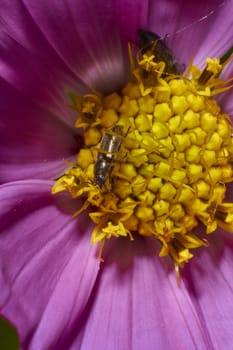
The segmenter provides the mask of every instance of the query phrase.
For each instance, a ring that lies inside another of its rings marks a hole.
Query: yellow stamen
[[[160,256],[170,255],[175,264],[177,276],[179,280],[179,268],[189,261],[198,247],[207,246],[206,240],[193,233],[193,229],[201,222],[205,225],[207,234],[215,231],[218,225],[233,233],[233,203],[225,203],[226,183],[231,182],[233,178],[233,146],[232,129],[229,116],[223,112],[213,97],[215,93],[230,88],[225,86],[218,76],[222,69],[222,65],[218,59],[206,59],[206,69],[202,72],[190,62],[186,76],[173,76],[164,72],[165,62],[155,62],[153,55],[144,54],[136,67],[130,48],[130,64],[132,72],[131,81],[119,92],[103,97],[93,94],[80,97],[72,94],[73,108],[80,114],[75,126],[84,129],[84,146],[79,152],[77,160],[53,185],[52,194],[68,190],[73,198],[84,196],[84,204],[73,216],[78,215],[90,205],[93,209],[89,216],[95,224],[91,239],[93,244],[101,241],[101,253],[106,240],[112,237],[128,237],[133,240],[133,233],[145,236],[152,236],[161,242]],[[103,186],[96,184],[96,177],[103,175]],[[107,132],[109,143],[102,145],[101,140]],[[119,126],[123,133],[118,135],[115,126]],[[116,142],[119,146],[119,150],[114,150]],[[106,174],[103,170],[107,163],[108,167]],[[100,174],[96,174],[96,168],[100,169]]]

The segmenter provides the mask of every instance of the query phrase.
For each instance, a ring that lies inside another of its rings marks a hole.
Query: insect
[[[182,74],[184,70],[184,66],[183,65],[179,65],[173,53],[166,43],[165,40],[155,33],[146,30],[140,29],[138,29],[139,45],[142,53],[144,54],[148,52],[149,52],[155,56],[154,59],[155,62],[159,62],[161,61],[165,62],[166,66],[164,72],[167,74]]]
[[[117,126],[112,127],[109,131],[104,134],[100,143],[100,148],[97,154],[96,160],[94,168],[94,182],[101,188],[103,187],[108,176],[111,172],[113,167],[112,163],[116,154],[118,153],[122,142],[123,132],[123,127],[119,125],[115,125]]]

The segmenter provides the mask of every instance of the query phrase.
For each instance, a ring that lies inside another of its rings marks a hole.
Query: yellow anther
[[[172,240],[173,237],[174,239],[174,222],[169,218],[163,219],[165,218],[161,218],[160,220],[155,221],[155,228],[156,234],[157,234],[161,235],[164,240],[164,241],[168,242]]]
[[[143,221],[141,220],[139,225],[138,226],[138,233],[141,235],[145,236],[149,236],[153,235],[154,231],[154,228],[153,221]]]
[[[138,84],[133,83],[129,83],[123,88],[122,93],[123,91],[123,95],[127,96],[131,99],[137,99],[141,97],[140,89],[139,88]]]
[[[149,221],[154,219],[154,212],[152,207],[150,207],[142,205],[143,206],[138,206],[136,209],[135,214],[137,218],[143,221]]]
[[[156,138],[156,137],[152,135],[152,134],[148,132],[149,133],[143,133],[141,134],[142,138],[141,141],[141,145],[150,151],[155,150],[159,147],[159,142]]]
[[[139,112],[140,113],[148,114],[153,113],[155,104],[155,102],[152,96],[148,95],[144,97],[140,97],[138,100]]]
[[[193,95],[195,94],[191,94],[186,97],[187,101],[192,110],[192,111],[196,112],[200,112],[201,111],[205,108],[205,101],[203,96]]]
[[[140,168],[140,173],[141,175],[146,177],[147,178],[152,177],[154,174],[154,164],[147,164],[149,163],[142,165]]]
[[[201,123],[200,124],[202,129],[207,132],[212,132],[216,129],[217,125],[217,118],[209,113],[210,112],[203,112],[201,115],[201,120],[200,118]]]
[[[161,188],[163,183],[162,184],[162,179],[159,177],[154,177],[151,179],[150,180],[148,184],[148,187],[151,191],[156,192]]]
[[[178,152],[182,152],[186,149],[191,145],[190,137],[189,134],[175,134],[173,138],[173,142]]]
[[[185,152],[185,158],[188,163],[198,163],[200,162],[201,152],[201,151],[200,147],[194,144],[195,145],[190,146]]]
[[[184,115],[182,119],[181,126],[181,130],[183,131],[185,129],[192,129],[199,126],[200,125],[199,121],[200,117],[200,114],[198,113],[193,112],[192,110],[188,110]]]
[[[114,192],[119,198],[124,199],[131,195],[132,190],[131,186],[129,182],[125,180],[121,180],[117,179],[114,184]]]
[[[233,180],[233,170],[231,165],[229,164],[225,165],[225,166],[221,168],[222,173],[222,177],[224,181],[229,182]]]
[[[145,191],[139,195],[138,194],[138,199],[147,205],[148,205],[152,206],[155,199],[155,196],[151,191],[147,190]]]
[[[183,203],[189,205],[192,200],[193,200],[195,196],[195,192],[190,188],[186,187],[182,187],[179,194],[177,200],[178,198],[178,202]]]
[[[87,165],[93,164],[94,160],[92,153],[90,149],[81,149],[78,155],[77,159],[77,163],[81,168],[85,169],[89,166]]]
[[[54,184],[52,188],[52,194],[55,194],[63,191],[67,189],[68,185],[73,185],[74,183],[74,176],[63,176],[57,180]]]
[[[191,183],[193,183],[195,182],[204,176],[203,167],[199,164],[189,164],[187,167],[187,174]]]
[[[91,127],[87,129],[84,134],[84,141],[87,146],[90,146],[97,145],[100,141],[102,137],[102,135],[99,129]]]
[[[210,137],[208,140],[207,145],[206,143],[206,148],[210,150],[214,150],[216,151],[220,150],[221,146],[223,141],[219,134],[216,132],[214,132]]]
[[[155,118],[162,122],[166,122],[172,115],[172,112],[168,104],[166,103],[162,103],[155,105],[154,112],[154,114]]]
[[[101,118],[101,125],[106,128],[109,128],[113,126],[117,123],[118,119],[118,116],[115,110],[113,109],[107,109],[103,111]]]
[[[151,91],[154,93],[154,98],[156,99],[157,103],[164,103],[164,102],[168,103],[170,100],[171,95],[170,88],[169,86],[168,86],[163,87],[165,86],[161,87],[158,91],[158,89],[154,90]]]
[[[141,96],[145,97],[150,94],[151,94],[152,90],[152,87],[148,87],[150,88],[144,86],[142,82],[140,82],[139,87]]]
[[[206,179],[207,177],[208,181],[212,183],[216,183],[220,181],[222,177],[222,173],[221,168],[217,167],[211,167],[208,171],[207,176],[206,174]]]
[[[192,129],[189,132],[190,141],[194,144],[196,145],[203,146],[204,143],[205,145],[206,136],[207,136],[206,132],[199,127]]]
[[[131,163],[122,163],[120,167],[120,173],[124,175],[130,179],[134,178],[137,174],[137,172],[134,165]]]
[[[173,133],[174,133],[179,129],[181,124],[181,120],[182,120],[180,115],[175,115],[175,116],[170,118],[168,121],[169,130]]]
[[[206,166],[210,167],[215,164],[216,164],[217,160],[216,156],[216,152],[212,150],[206,150],[208,149],[201,151],[201,162],[205,164]]]
[[[94,114],[95,103],[94,102],[86,101],[88,102],[84,102],[82,109],[82,113],[85,113]]]
[[[186,97],[184,96],[173,96],[171,100],[173,112],[174,114],[183,115],[186,110],[187,110],[189,106],[186,100]]]
[[[171,80],[169,83],[170,90],[172,95],[179,96],[183,95],[186,91],[187,90],[187,86],[184,80],[180,79],[173,79],[175,80]]]
[[[106,227],[105,227],[97,234],[92,234],[91,241],[92,244],[95,244],[100,241],[104,239],[108,239],[112,237],[126,236],[129,234],[128,231],[129,230],[126,230],[124,226],[121,222],[117,225],[113,225],[111,221],[109,221]]]
[[[208,199],[210,195],[210,185],[206,182],[204,180],[200,180],[198,181],[197,181],[195,185],[197,194],[198,197],[204,199]]]
[[[185,246],[190,249],[196,248],[202,246],[207,246],[207,245],[206,241],[204,241],[199,238],[195,235],[191,233],[188,235],[180,235],[178,238],[179,242],[184,246]]]
[[[135,99],[131,99],[127,96],[124,96],[123,101],[119,109],[119,112],[125,115],[130,116],[135,116],[138,112],[139,109],[138,108],[137,100]]]
[[[212,193],[211,202],[216,203],[217,203],[218,206],[223,200],[225,195],[225,193],[226,189],[224,185],[222,184],[217,184],[219,185],[215,185]]]
[[[192,258],[193,256],[188,249],[184,249],[180,251],[178,255],[177,262],[180,266],[181,265],[185,262],[186,262]]]
[[[229,149],[225,146],[226,147],[222,147],[217,153],[216,151],[216,163],[214,163],[220,165],[224,165],[228,162],[228,158],[229,160],[231,156],[229,155],[231,154]]]
[[[152,127],[152,132],[155,136],[156,137],[159,139],[168,137],[169,133],[169,128],[163,123],[159,121],[155,123],[154,123]]]
[[[132,185],[132,189],[133,193],[138,194],[142,192],[143,191],[145,191],[147,183],[147,180],[141,175],[137,175],[136,178],[133,179]]]
[[[154,60],[155,56],[154,55],[150,55],[144,54],[142,60],[139,61],[139,65],[144,69],[148,71],[151,70],[153,70],[157,65],[157,64]]]
[[[207,68],[206,69],[214,74],[218,74],[221,70],[222,69],[222,65],[220,64],[220,60],[216,58],[212,59],[213,58],[207,58],[206,61]]]
[[[161,155],[166,158],[169,158],[171,154],[175,147],[174,148],[172,137],[169,136],[162,139],[159,139],[158,144],[158,150]]]
[[[135,125],[140,132],[147,131],[149,131],[151,128],[151,123],[147,115],[143,114],[139,114],[135,119]]]
[[[181,169],[183,168],[179,169],[174,169],[171,175],[171,177],[170,177],[173,182],[178,185],[187,183],[187,178],[185,169]]]
[[[136,167],[138,167],[147,162],[148,158],[146,154],[146,151],[142,149],[133,149],[128,155],[128,160],[132,161]]]
[[[128,132],[127,136],[124,141],[124,146],[128,149],[133,149],[138,148],[141,142],[142,137],[141,136],[137,131],[133,131],[135,132]]]
[[[172,172],[172,168],[171,168],[170,164],[164,162],[160,162],[156,165],[155,170],[155,172],[156,176],[160,176],[160,177],[165,179],[169,177],[170,176]]]
[[[229,125],[229,121],[228,121],[224,119],[220,119],[218,122],[217,128],[217,132],[219,136],[223,139],[228,138],[228,140],[231,133],[231,130]]]
[[[195,213],[200,213],[204,212],[205,214],[207,207],[208,209],[208,204],[202,200],[198,198],[195,198],[192,203],[192,204],[189,208],[190,212],[194,213],[197,214]]]
[[[220,114],[221,110],[219,105],[218,105],[217,101],[216,101],[212,99],[206,99],[205,102],[205,110],[211,114],[215,116],[218,116]]]
[[[170,206],[169,202],[161,199],[160,200],[156,200],[155,205],[154,203],[153,208],[155,211],[157,216],[160,216],[165,215],[169,212],[169,208]]]
[[[135,214],[132,214],[128,219],[124,221],[124,225],[129,231],[133,232],[138,230],[139,219],[137,218]]]
[[[160,190],[159,195],[160,198],[166,200],[171,200],[176,194],[176,190],[174,186],[170,183],[167,183],[163,185]]]
[[[117,110],[120,107],[122,100],[118,93],[113,93],[109,95],[104,98],[104,107],[106,110],[111,109]]]
[[[173,221],[178,221],[184,217],[185,215],[185,213],[182,205],[180,204],[173,204],[172,206],[171,204],[170,211],[170,215],[171,219],[175,220]],[[163,213],[166,214],[166,213],[167,212]]]
[[[94,166],[93,162],[91,165],[90,163],[86,169],[86,175],[88,179],[93,179]]]

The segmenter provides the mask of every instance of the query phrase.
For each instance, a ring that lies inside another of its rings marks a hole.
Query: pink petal
[[[150,350],[175,349],[183,350],[190,349],[207,349],[209,345],[209,337],[205,332],[207,319],[203,320],[199,310],[196,306],[197,301],[193,300],[184,284],[179,288],[176,281],[174,270],[169,273],[165,268],[161,259],[156,256],[158,253],[153,240],[146,240],[138,238],[135,242],[118,241],[114,250],[110,252],[111,261],[106,261],[101,274],[96,293],[93,297],[89,315],[80,346],[80,337],[73,342],[72,350],[77,348],[86,349],[133,349],[137,350],[144,349]],[[218,333],[218,326],[223,326],[224,320],[222,319],[222,324],[218,323],[212,331]],[[205,280],[194,281],[199,284],[205,284]],[[207,297],[209,293],[208,287],[205,291]],[[219,330],[224,332],[224,327]]]
[[[82,1],[71,0],[59,2],[55,0],[48,2],[44,0],[37,2],[33,2],[25,0],[23,6],[16,4],[17,11],[13,10],[16,15],[16,20],[20,19],[19,12],[27,13],[36,26],[58,56],[69,69],[87,85],[103,91],[107,91],[118,88],[123,82],[127,76],[126,63],[128,60],[126,47],[126,43],[130,40],[135,39],[137,27],[146,23],[147,9],[148,0],[143,3],[139,0],[133,2],[127,1],[121,6],[117,0],[110,0],[106,1],[98,0],[93,4],[92,0]],[[5,5],[6,9],[7,23],[10,22],[9,13],[12,19],[12,15],[7,0]],[[25,34],[19,38],[24,41]]]
[[[20,7],[19,1],[15,7],[12,1],[8,5],[1,7],[0,20],[0,77],[19,91],[29,100],[34,102],[47,111],[54,114],[67,124],[72,125],[74,120],[70,111],[65,104],[68,99],[66,94],[66,90],[77,90],[78,87],[80,92],[84,92],[84,88],[78,80],[64,65],[43,36],[28,15],[26,16],[24,11],[17,12],[17,7]],[[15,25],[15,18],[13,14],[17,17],[18,25]],[[11,11],[9,16],[8,11]],[[29,24],[28,17],[30,18]],[[1,100],[1,103],[5,102]]]
[[[232,268],[233,258],[233,242],[231,234],[218,230],[219,232],[210,237],[210,245],[208,249],[204,249],[202,253],[198,256],[186,270],[187,286],[191,300],[200,318],[205,326],[205,331],[206,335],[209,339],[210,345],[206,348],[223,349],[231,349],[233,342],[233,320],[232,316],[233,312],[233,272]]]
[[[151,30],[163,36],[169,35],[167,41],[174,51],[179,61],[187,64],[194,55],[196,64],[204,66],[206,57],[215,56],[220,57],[232,44],[232,27],[233,21],[232,17],[233,5],[232,1],[213,0],[203,1],[199,0],[194,2],[181,0],[175,1],[168,1],[160,0],[155,2],[151,2],[149,24]]]
[[[223,111],[227,113],[231,116],[233,122],[233,103],[232,94],[233,90],[232,88],[226,92],[221,93],[218,97],[219,102],[222,107]],[[233,76],[233,60],[231,57],[231,60],[229,64],[226,67],[221,75],[222,78],[226,80],[229,79],[231,79]],[[233,37],[232,39],[232,44],[233,42]],[[233,82],[233,81],[230,83],[231,85]]]
[[[96,248],[90,246],[90,222],[86,216],[73,220],[70,215],[62,212],[55,205],[55,199],[50,193],[52,183],[44,181],[23,181],[16,183],[11,183],[1,186],[0,190],[1,198],[0,221],[0,248],[1,284],[0,297],[1,313],[17,326],[23,346],[27,349],[45,350],[59,348],[59,343],[69,339],[69,334],[75,322],[75,327],[82,327],[81,318],[97,276],[99,264],[95,252]]]
[[[5,182],[17,179],[39,178],[50,179],[58,176],[65,167],[63,159],[67,158],[76,153],[81,140],[76,131],[72,130],[69,126],[59,119],[53,114],[29,100],[11,86],[4,81],[0,79],[1,100],[0,105],[1,120],[0,123],[0,182]]]
[[[98,88],[97,84],[109,92],[111,84],[119,86],[126,77],[128,58],[126,47],[127,40],[135,40],[136,30],[138,25],[145,23],[147,11],[147,0],[142,5],[139,0],[133,4],[129,2],[122,7],[118,1],[112,0],[109,4],[97,3],[77,1],[47,3],[43,1],[35,3],[3,0],[1,4],[0,23],[1,34],[0,47],[0,88],[1,92],[0,109],[1,116],[0,131],[0,183],[10,181],[33,178],[50,179],[59,176],[65,168],[63,160],[69,158],[76,153],[80,143],[76,139],[76,133],[67,126],[73,126],[76,115],[72,115],[66,105],[65,89],[84,92],[84,88],[77,76],[90,85]]]
[[[201,42],[199,42],[199,46],[195,55],[195,62],[200,65],[202,63],[203,67],[206,57],[220,57],[232,46],[233,42],[233,35],[232,31],[233,19],[231,14],[233,10],[233,1],[227,1],[222,3],[222,5],[218,7],[213,15],[208,17],[209,27],[209,31],[207,28],[203,28],[205,34],[203,38],[200,31],[199,38],[202,38]]]

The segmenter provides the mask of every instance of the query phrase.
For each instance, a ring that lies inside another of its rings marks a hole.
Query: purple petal
[[[229,114],[231,117],[233,122],[233,103],[232,94],[233,90],[232,88],[226,92],[221,93],[218,97],[219,102],[222,107],[224,112]],[[233,60],[231,57],[231,61],[226,67],[221,75],[222,78],[226,80],[229,79],[231,79],[233,76]],[[232,39],[232,44],[233,42],[233,37]],[[233,82],[229,83],[232,84]]]
[[[1,198],[0,221],[0,248],[1,284],[0,297],[1,313],[17,326],[23,345],[26,349],[59,349],[59,342],[67,338],[74,322],[77,328],[81,326],[80,319],[84,310],[97,276],[99,264],[95,254],[96,248],[90,247],[90,222],[86,216],[73,220],[70,215],[63,213],[55,206],[54,199],[50,193],[51,183],[44,181],[24,181],[16,183],[11,183],[1,186],[0,191]]]
[[[93,297],[93,302],[84,332],[81,347],[79,338],[73,342],[72,350],[77,348],[88,349],[133,349],[137,350],[142,349],[152,350],[157,349],[177,349],[181,350],[192,349],[208,349],[209,338],[205,333],[206,325],[199,316],[199,309],[195,309],[195,305],[183,283],[180,289],[177,285],[174,271],[169,274],[163,266],[160,258],[156,257],[157,251],[153,240],[144,240],[140,238],[133,242],[121,241],[116,244],[115,251],[111,251],[111,260],[103,268],[96,293]],[[208,288],[204,293],[209,294]],[[217,326],[214,330],[217,334]],[[128,259],[128,267],[126,264]]]
[[[43,108],[54,114],[59,118],[65,121],[69,125],[74,124],[71,115],[64,102],[67,99],[65,91],[69,89],[78,89],[81,93],[84,89],[78,79],[64,64],[35,24],[21,2],[14,3],[15,1],[5,3],[1,4],[0,23],[0,77],[13,86],[27,98],[38,104]],[[5,102],[1,100],[1,103]]]
[[[3,0],[1,4],[0,23],[1,34],[0,47],[0,89],[1,93],[0,106],[1,119],[0,130],[0,183],[31,178],[51,179],[60,175],[66,167],[62,160],[68,158],[75,154],[79,146],[76,137],[76,133],[68,127],[74,124],[74,117],[65,105],[65,89],[85,92],[78,76],[88,84],[95,87],[102,86],[103,90],[111,90],[111,84],[119,86],[126,77],[128,57],[126,47],[128,40],[135,40],[137,26],[146,22],[147,10],[147,0],[142,4],[139,0],[133,4],[129,1],[122,6],[119,2],[114,0],[104,3],[100,1],[93,6],[92,2],[79,2],[75,1],[50,3],[43,1],[36,3]]]
[[[205,32],[204,38],[199,31],[199,38],[202,38],[201,43],[199,40],[199,45],[196,52],[192,52],[195,54],[195,62],[200,65],[202,62],[202,66],[204,66],[206,57],[221,57],[232,46],[233,42],[233,35],[232,31],[233,21],[232,15],[233,9],[233,1],[227,1],[217,8],[215,13],[208,18],[209,25],[209,29],[203,29],[204,34]],[[205,23],[202,24],[205,25]]]
[[[233,325],[233,321],[232,317],[233,311],[233,272],[232,268],[233,258],[233,245],[232,236],[228,233],[219,231],[210,238],[210,245],[208,249],[204,249],[202,253],[196,257],[190,266],[187,266],[186,272],[187,284],[191,301],[199,316],[199,318],[205,326],[205,331],[206,335],[209,339],[210,345],[206,348],[223,349],[231,349],[233,342],[233,335],[232,331]]]
[[[41,35],[49,44],[51,49],[56,52],[59,58],[72,73],[83,81],[89,86],[109,91],[110,87],[114,88],[118,88],[126,78],[126,59],[128,62],[126,43],[130,40],[135,40],[137,27],[146,24],[147,16],[148,1],[144,1],[143,3],[139,0],[133,2],[127,1],[120,5],[118,0],[109,0],[107,1],[97,0],[93,6],[93,1],[80,1],[72,0],[59,2],[55,0],[49,2],[45,0],[37,2],[26,1],[22,4],[18,4],[18,1],[12,1],[9,6],[9,1],[4,1],[3,12],[3,18],[13,32],[13,37],[17,36],[18,40],[25,46],[31,46],[32,35],[26,33],[25,27],[32,28],[40,40],[38,44],[42,43]],[[14,20],[18,21],[19,30],[15,31],[12,17],[12,10],[15,15]],[[25,16],[27,21],[25,26],[23,20]],[[45,49],[48,50],[46,45]]]
[[[0,128],[0,182],[5,182],[17,179],[38,178],[50,179],[59,175],[65,167],[63,159],[67,158],[76,153],[81,140],[78,140],[77,132],[73,130],[66,124],[51,113],[26,98],[20,93],[4,81],[0,79],[0,88],[1,94],[0,111],[1,115]]]
[[[221,56],[228,48],[232,46],[232,27],[233,21],[232,17],[233,5],[232,1],[213,0],[203,1],[186,1],[180,0],[168,1],[160,0],[155,2],[151,2],[150,11],[150,17],[149,21],[151,30],[163,36],[168,35],[168,43],[174,50],[180,62],[188,63],[194,55],[196,64],[204,66],[206,57],[215,56]]]

